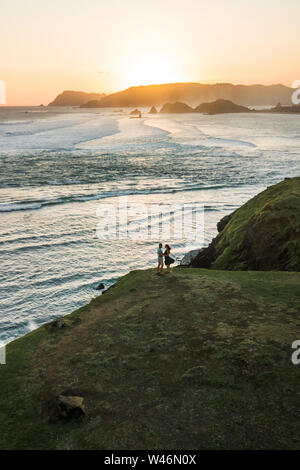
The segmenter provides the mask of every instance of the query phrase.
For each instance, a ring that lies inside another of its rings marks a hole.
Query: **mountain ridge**
[[[138,86],[130,87],[124,90],[106,96],[98,100],[94,100],[92,105],[87,102],[81,105],[83,107],[121,107],[158,106],[166,104],[168,102],[184,101],[188,106],[197,106],[204,102],[210,102],[219,99],[224,99],[232,101],[238,105],[249,106],[274,106],[279,102],[284,105],[291,104],[291,97],[294,90],[281,84],[269,85],[236,85],[228,83],[204,84],[194,83],[178,83]]]
[[[101,99],[106,95],[102,93],[90,93],[79,91],[65,90],[56,97],[53,101],[48,104],[48,106],[79,106],[87,102],[87,100],[97,100]]]

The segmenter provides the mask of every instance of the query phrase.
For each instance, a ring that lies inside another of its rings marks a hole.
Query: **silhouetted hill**
[[[139,109],[135,109],[131,111],[130,114],[131,115],[141,115],[141,111]]]
[[[187,104],[179,102],[175,102],[177,103],[168,103],[164,105],[160,111],[160,113],[193,113],[194,111],[194,109],[187,105]]]
[[[269,110],[268,111],[268,112],[275,113],[288,113],[300,114],[300,105],[297,105],[283,106],[279,103],[277,106]]]
[[[106,94],[96,93],[87,93],[85,92],[67,90],[57,96],[48,106],[79,106],[87,102],[87,101],[98,100],[104,97]],[[88,106],[91,107],[93,106]]]
[[[200,104],[195,110],[195,112],[210,114],[237,113],[247,113],[252,112],[250,109],[244,106],[238,105],[232,102],[232,101],[220,99],[221,100],[216,100],[215,102],[207,103]]]
[[[201,113],[210,114],[237,113],[248,113],[252,112],[249,108],[236,104],[231,101],[227,100],[219,100],[208,103],[204,103],[196,107],[195,109],[191,107],[184,103],[179,102],[173,103],[165,103],[159,113]]]
[[[191,106],[196,106],[204,102],[210,102],[220,99],[224,99],[232,101],[240,105],[249,106],[274,106],[279,102],[283,104],[291,104],[292,89],[282,85],[272,85],[268,86],[260,85],[235,85],[228,83],[211,84],[191,83],[172,83],[166,84],[131,87],[125,90],[103,97],[98,103],[98,107],[125,107],[156,106],[171,102],[181,101]],[[84,105],[90,107],[89,102]],[[95,107],[95,102],[92,106]]]
[[[149,112],[149,114],[156,114],[158,112],[155,106],[152,106]]]

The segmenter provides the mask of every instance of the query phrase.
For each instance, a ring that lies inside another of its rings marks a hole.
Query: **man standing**
[[[163,267],[164,261],[163,255],[163,251],[162,247],[163,247],[162,243],[159,243],[159,246],[157,250],[158,259],[157,274],[162,274]]]

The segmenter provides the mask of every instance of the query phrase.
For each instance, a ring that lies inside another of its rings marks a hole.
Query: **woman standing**
[[[174,261],[174,259],[170,257],[171,249],[171,248],[167,243],[165,246],[164,258],[165,256],[165,264],[167,268],[167,272],[171,272],[170,266]]]

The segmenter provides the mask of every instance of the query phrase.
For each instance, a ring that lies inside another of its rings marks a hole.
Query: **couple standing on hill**
[[[158,259],[157,274],[162,274],[164,263],[164,261],[167,268],[167,273],[171,272],[170,265],[175,261],[171,256],[170,258],[171,248],[167,243],[165,246],[165,250],[163,253],[163,246],[161,242],[157,250]]]

